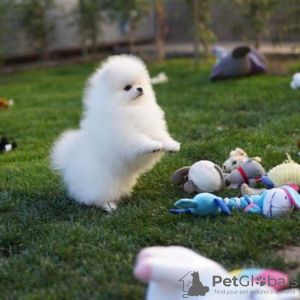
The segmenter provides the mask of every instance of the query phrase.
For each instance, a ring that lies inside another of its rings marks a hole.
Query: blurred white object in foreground
[[[155,84],[164,83],[168,81],[168,79],[167,75],[163,72],[160,73],[156,76],[150,79],[151,83],[151,84]]]
[[[294,89],[300,89],[300,73],[297,73],[293,75],[293,79],[291,83],[291,88]]]
[[[265,278],[253,279],[251,285],[251,276],[248,276],[248,287],[245,280],[241,281],[230,273],[221,265],[214,261],[200,255],[189,249],[179,246],[171,246],[169,247],[151,247],[142,250],[138,255],[134,271],[135,277],[142,281],[148,283],[148,287],[146,296],[146,300],[182,300],[182,298],[191,298],[188,296],[205,296],[204,300],[295,300],[300,299],[300,294],[298,289],[290,289],[277,292],[272,286],[265,283],[261,284],[260,280],[266,280]],[[288,275],[279,272],[283,277]],[[243,275],[240,279],[245,278]],[[200,295],[198,290],[201,289]]]

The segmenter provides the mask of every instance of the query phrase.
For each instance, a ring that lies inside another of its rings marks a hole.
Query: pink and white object
[[[216,284],[220,277],[223,279],[232,279],[235,274],[231,274],[219,264],[214,261],[200,255],[189,249],[179,246],[170,246],[168,247],[152,247],[144,249],[139,253],[134,270],[135,277],[144,282],[148,283],[148,287],[146,295],[146,300],[180,300],[183,298],[191,298],[188,296],[196,296],[195,291],[196,284],[204,290],[204,294],[197,294],[200,296],[205,296],[205,300],[229,299],[232,300],[292,300],[300,299],[300,294],[298,289],[292,289],[287,292],[277,292],[278,286],[272,287],[256,283],[257,279],[254,280],[253,285],[245,287],[240,284],[227,286],[224,284]],[[251,274],[263,274],[263,277],[276,275],[276,278],[282,274],[283,278],[287,278],[285,274],[271,270],[263,270],[259,269],[259,272],[248,272],[247,269],[238,271],[239,275],[246,273]],[[218,276],[218,280],[213,281],[214,276]]]

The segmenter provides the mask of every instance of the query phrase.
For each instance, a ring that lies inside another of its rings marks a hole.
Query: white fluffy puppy
[[[99,206],[108,211],[116,208],[116,204],[122,197],[130,194],[139,176],[144,172],[151,169],[162,156],[164,152],[174,153],[179,151],[181,145],[172,139],[167,129],[164,113],[157,103],[150,81],[149,74],[145,65],[139,58],[127,55],[110,56],[90,78],[84,97],[84,112],[79,129],[65,132],[54,145],[51,156],[51,162],[54,169],[60,172],[67,186],[70,197],[82,203]]]

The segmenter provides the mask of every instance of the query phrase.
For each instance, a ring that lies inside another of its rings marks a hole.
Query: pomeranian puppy
[[[116,208],[116,204],[121,198],[130,194],[139,177],[142,173],[151,169],[159,160],[164,152],[175,153],[179,151],[181,145],[172,139],[167,129],[164,113],[157,103],[150,81],[149,74],[145,65],[138,57],[127,55],[118,55],[108,58],[90,78],[84,96],[84,112],[79,129],[65,132],[54,145],[51,156],[51,162],[53,169],[60,172],[67,187],[70,197],[81,203],[100,206],[109,213]]]

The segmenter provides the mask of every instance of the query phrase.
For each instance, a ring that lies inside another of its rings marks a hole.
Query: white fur
[[[99,206],[108,211],[116,208],[116,203],[124,196],[129,195],[138,178],[142,173],[151,169],[162,156],[164,152],[179,152],[180,144],[173,140],[168,132],[163,112],[156,102],[155,96],[150,82],[150,78],[145,64],[137,57],[125,55],[111,56],[90,78],[84,97],[84,112],[79,129],[65,132],[55,144],[52,152],[51,159],[53,168],[61,173],[68,189],[69,195],[79,202]],[[124,86],[132,86],[129,91],[124,90]],[[142,88],[144,93],[139,92],[138,88]]]
[[[293,75],[293,79],[291,83],[291,85],[290,83],[292,89],[300,89],[300,73],[297,73]]]

